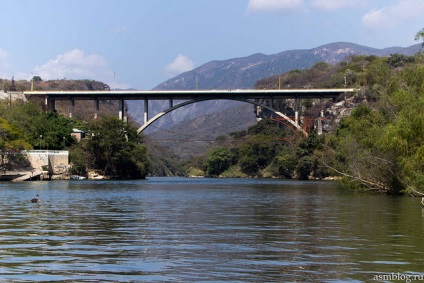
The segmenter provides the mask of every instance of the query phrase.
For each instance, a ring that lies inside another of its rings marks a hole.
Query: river
[[[406,282],[421,278],[424,283],[424,212],[419,200],[414,198],[364,194],[344,190],[333,182],[313,181],[304,182],[273,179],[225,179],[150,178],[136,181],[68,181],[0,183],[0,282]],[[30,202],[38,193],[41,199],[39,203]]]

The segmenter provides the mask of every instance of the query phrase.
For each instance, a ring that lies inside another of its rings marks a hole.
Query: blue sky
[[[124,88],[149,89],[170,78],[213,60],[222,60],[250,55],[256,53],[273,54],[292,49],[307,49],[333,42],[346,41],[377,48],[396,46],[409,46],[417,43],[414,39],[416,33],[424,27],[424,0],[418,0],[36,0],[14,0],[1,3],[0,78],[30,79],[34,75],[39,75],[43,80],[54,79],[94,79],[108,83],[111,87]]]

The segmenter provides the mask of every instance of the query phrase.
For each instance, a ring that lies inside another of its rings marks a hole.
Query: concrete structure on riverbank
[[[35,179],[45,180],[70,179],[69,168],[70,170],[69,161],[69,151],[47,150],[31,150],[22,152],[22,153],[26,155],[31,165],[32,169],[24,172],[19,172],[23,174],[21,177],[14,179],[14,181],[21,181]]]

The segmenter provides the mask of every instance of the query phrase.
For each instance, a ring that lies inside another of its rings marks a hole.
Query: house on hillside
[[[81,140],[81,139],[85,138],[85,132],[81,130],[77,129],[74,128],[72,131],[71,136],[73,136],[79,143]]]

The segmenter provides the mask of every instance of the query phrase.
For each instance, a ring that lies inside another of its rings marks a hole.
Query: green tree
[[[101,169],[104,175],[119,178],[143,178],[147,175],[148,169],[148,162],[146,150],[142,142],[141,136],[137,134],[137,129],[114,117],[106,117],[92,124],[90,134],[91,136],[86,145],[86,149],[88,153],[88,166],[95,169]]]
[[[410,63],[414,62],[415,58],[412,56],[408,56],[400,54],[391,54],[389,58],[388,59],[388,63],[391,67],[395,68],[404,66],[406,63]]]
[[[297,164],[296,171],[298,178],[298,179],[305,180],[309,179],[309,177],[313,169],[313,162],[311,157],[309,156],[302,156],[304,157],[300,158]]]
[[[17,127],[11,124],[3,118],[0,118],[0,151],[4,152],[7,151],[11,151],[13,152],[21,150],[26,150],[31,148],[31,145],[26,141],[25,136],[21,130]]]
[[[255,176],[258,172],[259,169],[258,160],[257,156],[253,156],[245,155],[240,157],[239,163],[242,174],[243,173],[249,176]]]
[[[282,176],[286,178],[292,178],[294,174],[294,170],[296,169],[297,160],[296,156],[293,151],[294,150],[290,150],[287,146],[287,150],[285,150],[281,152],[273,159],[272,163],[272,167],[276,169],[277,171],[278,176]]]
[[[417,195],[424,192],[424,147],[422,142],[424,138],[424,67],[420,64],[410,64],[391,74],[389,79],[390,83],[383,90],[375,103],[359,106],[353,110],[350,116],[342,120],[339,126],[336,139],[325,148],[321,161],[327,166],[341,175],[350,183],[359,184],[371,190],[376,190],[392,194],[401,194],[405,192],[409,192]]]
[[[422,29],[418,32],[417,33],[415,37],[415,40],[421,40],[423,41],[422,45],[424,48],[424,28]]]
[[[218,147],[210,152],[203,166],[204,168],[205,173],[210,176],[217,176],[229,168],[232,164],[233,157],[229,149],[224,147]]]
[[[257,174],[259,169],[263,169],[271,163],[274,157],[276,150],[277,140],[277,136],[273,135],[267,135],[262,133],[260,134],[256,134],[249,137],[248,140],[241,145],[238,152],[239,156],[239,161],[242,172],[248,175],[253,176]]]
[[[37,105],[31,102],[26,103],[15,103],[12,108],[3,108],[3,116],[13,125],[22,130],[22,131],[33,148],[40,148],[40,142],[43,149],[62,149],[66,146],[71,145],[75,140],[71,137],[73,121],[70,119],[60,114],[51,112],[47,113],[43,112]]]
[[[53,112],[48,112],[50,113],[43,114],[42,121],[39,131],[43,136],[41,140],[43,148],[52,149],[63,149],[69,144],[73,142],[71,135],[72,131],[72,121],[64,116]]]
[[[390,78],[391,73],[390,68],[385,58],[378,58],[368,64],[366,69],[364,73],[365,83],[370,87],[374,85],[386,86],[387,83]]]
[[[43,81],[42,80],[40,76],[33,76],[32,81],[36,83]]]

